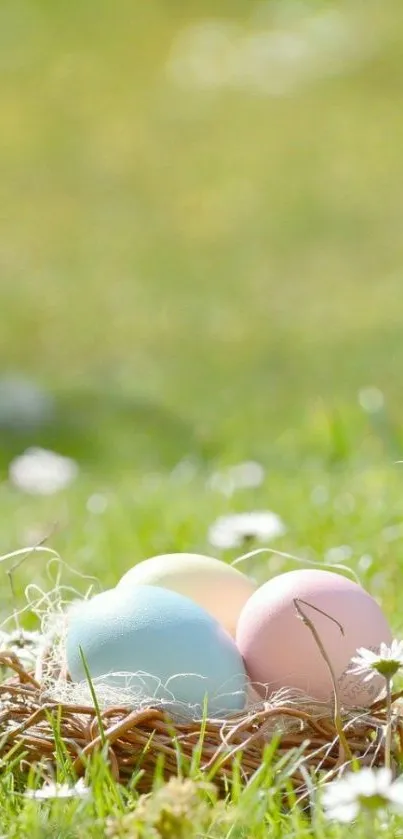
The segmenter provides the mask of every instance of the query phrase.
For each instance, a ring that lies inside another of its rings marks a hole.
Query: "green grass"
[[[176,85],[165,72],[173,44],[181,28],[214,15],[250,33],[257,25],[257,2],[171,2],[3,0],[0,6],[0,252],[1,372],[31,376],[55,394],[55,425],[22,434],[0,430],[0,471],[5,479],[10,458],[35,443],[78,458],[81,476],[67,492],[50,498],[28,497],[0,483],[0,555],[36,542],[45,535],[70,568],[99,578],[103,587],[112,586],[123,571],[144,557],[174,550],[211,551],[206,534],[213,519],[226,512],[270,508],[282,515],[288,531],[274,546],[303,559],[322,562],[333,548],[347,545],[347,562],[382,603],[396,635],[403,637],[399,578],[403,562],[402,533],[403,439],[401,373],[403,365],[402,134],[403,16],[400,0],[305,3],[308,17],[332,8],[347,16],[355,44],[370,45],[359,60],[274,98],[239,90],[200,91]],[[137,793],[117,789],[100,762],[93,767],[93,800],[39,805],[21,798],[18,778],[5,771],[0,778],[0,832],[11,837],[103,837],[106,820],[132,812]],[[317,807],[312,825],[298,809],[282,811],[268,766],[266,779],[241,790],[235,782],[227,808],[192,790],[183,817],[204,837],[342,837],[344,830],[326,825]],[[253,457],[268,470],[264,486],[226,498],[205,486],[212,470]],[[50,588],[45,558],[35,554],[14,574],[19,607],[28,583]],[[178,822],[168,834],[151,832],[159,805],[174,813],[178,791],[166,791],[171,803],[145,805],[144,829],[122,822],[120,836],[180,836]],[[260,581],[294,564],[270,553],[252,560],[248,568]],[[385,409],[369,415],[359,406],[358,391],[372,385],[384,392]],[[271,1],[259,7],[271,26],[282,7],[289,8],[288,26],[300,27],[301,6]],[[4,570],[0,611],[5,618],[14,607],[7,576]],[[171,470],[187,457],[196,467],[187,481]],[[87,500],[100,492],[108,502],[102,515],[91,512]],[[391,822],[384,839],[397,836],[403,825]],[[65,578],[82,590],[86,584],[66,569]],[[367,828],[360,824],[350,832],[358,839]]]

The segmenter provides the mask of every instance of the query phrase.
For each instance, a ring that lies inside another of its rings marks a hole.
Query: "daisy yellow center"
[[[378,810],[387,806],[388,804],[388,798],[380,793],[376,793],[369,795],[362,794],[356,797],[363,809],[370,810]]]

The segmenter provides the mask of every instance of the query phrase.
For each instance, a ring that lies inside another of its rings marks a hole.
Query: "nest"
[[[138,772],[137,788],[143,793],[151,790],[157,765],[165,778],[173,776],[197,754],[200,768],[208,773],[221,790],[228,790],[235,761],[245,783],[253,776],[262,764],[265,751],[275,737],[277,756],[289,758],[289,776],[297,789],[303,787],[310,775],[333,778],[354,760],[361,766],[384,766],[386,710],[385,700],[380,700],[369,708],[344,713],[342,719],[343,734],[341,738],[330,708],[280,694],[269,701],[255,704],[248,710],[224,720],[217,719],[177,721],[160,706],[136,708],[118,705],[100,711],[91,704],[76,704],[55,700],[46,684],[41,684],[14,652],[2,652],[0,656],[0,667],[12,672],[0,686],[0,757],[4,765],[11,759],[25,775],[35,766],[49,773],[56,764],[57,745],[56,736],[61,737],[77,776],[84,775],[89,758],[102,749],[106,750],[111,771],[116,781],[125,784]],[[399,701],[401,694],[396,694],[393,699],[392,763],[397,766],[403,754],[403,714]]]

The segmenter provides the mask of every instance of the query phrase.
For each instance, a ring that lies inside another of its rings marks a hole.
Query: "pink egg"
[[[392,638],[390,628],[378,604],[361,586],[341,575],[322,570],[308,569],[294,571],[277,576],[258,589],[248,600],[242,611],[238,622],[236,640],[250,678],[263,696],[285,687],[299,689],[318,701],[329,701],[334,693],[328,668],[309,629],[298,616],[293,599],[305,602],[299,605],[315,627],[332,665],[338,683],[341,701],[347,706],[367,706],[376,699],[385,684],[383,678],[378,676],[364,683],[362,678],[346,673],[352,657],[360,646],[378,651],[381,641],[390,644]],[[330,616],[326,616],[305,604],[310,604]],[[343,628],[343,635],[334,620],[339,622]]]

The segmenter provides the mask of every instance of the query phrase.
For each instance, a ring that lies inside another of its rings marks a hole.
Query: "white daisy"
[[[286,528],[282,520],[276,513],[269,511],[256,511],[219,517],[210,527],[208,533],[208,539],[211,545],[219,549],[239,548],[252,540],[266,542],[278,537],[283,536],[286,532]]]
[[[362,409],[367,413],[377,413],[383,409],[385,401],[384,395],[380,389],[373,386],[361,388],[358,394],[358,401]]]
[[[23,454],[12,461],[9,467],[9,480],[18,489],[29,494],[38,495],[51,495],[62,490],[71,484],[76,478],[78,474],[78,465],[74,460],[51,451],[39,448],[29,448]]]
[[[403,781],[393,781],[392,771],[386,768],[374,769],[367,767],[356,773],[348,773],[342,779],[334,781],[325,786],[322,796],[322,803],[325,814],[328,819],[344,823],[352,822],[358,815],[361,810],[371,811],[375,810],[390,809],[399,812],[403,812]]]
[[[379,674],[383,676],[387,679],[391,679],[403,665],[403,641],[393,640],[390,646],[382,642],[378,652],[373,651],[362,647],[357,650],[358,655],[354,656],[351,660],[351,666],[348,673],[359,676],[363,676],[363,681],[367,682]]]
[[[75,785],[71,786],[67,784],[47,783],[43,785],[40,789],[34,790],[30,789],[25,791],[24,797],[34,800],[66,799],[77,798],[88,798],[90,794],[90,790],[85,784],[84,780],[80,779]]]

